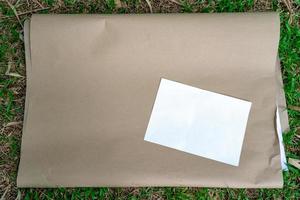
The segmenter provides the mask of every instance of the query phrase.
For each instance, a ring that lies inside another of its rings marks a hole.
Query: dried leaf
[[[150,0],[146,0],[147,3],[151,13],[153,13],[152,6],[150,2]]]
[[[121,8],[122,6],[122,4],[120,0],[115,0],[116,9],[117,8]]]
[[[6,2],[13,12],[18,21],[22,28],[23,28],[23,25],[19,17],[19,15],[14,5],[11,4],[10,1],[6,0]]]
[[[11,62],[8,62],[7,69],[5,73],[5,75],[9,74],[10,72],[11,66]]]
[[[288,161],[288,163],[297,168],[300,169],[300,160],[291,158],[289,158]]]
[[[11,62],[9,62],[7,66],[7,71],[6,69],[5,75],[9,76],[18,77],[24,77],[20,75],[20,74],[12,72],[10,72],[11,68]]]
[[[21,191],[19,189],[18,192],[17,196],[15,200],[21,200]]]
[[[288,108],[292,110],[300,112],[300,107],[291,105],[289,105]]]
[[[169,0],[172,2],[180,6],[182,6],[182,3],[181,3],[176,0]]]
[[[21,122],[23,121],[20,121],[16,122],[10,122],[5,125],[5,127],[15,126],[23,123]]]
[[[23,76],[17,73],[9,73],[5,75],[16,77],[23,77]]]
[[[6,188],[0,199],[1,200],[5,200],[6,198],[5,197],[10,187],[10,185],[7,187]]]

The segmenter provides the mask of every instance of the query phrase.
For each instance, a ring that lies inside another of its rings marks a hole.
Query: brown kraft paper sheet
[[[25,26],[27,85],[25,112],[20,162],[17,181],[18,187],[59,187],[116,186],[120,187],[133,186],[183,186],[248,188],[279,187],[283,185],[278,141],[275,125],[276,99],[279,89],[275,67],[279,37],[279,16],[275,13],[241,13],[237,14],[193,14],[119,15],[34,15]],[[240,164],[236,167],[147,142],[143,140],[161,77],[166,78],[207,90],[251,101],[252,105],[242,149]],[[284,93],[280,95],[284,100]]]

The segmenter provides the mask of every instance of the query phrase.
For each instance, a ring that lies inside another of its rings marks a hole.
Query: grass
[[[22,35],[22,25],[25,19],[29,18],[32,13],[150,13],[150,7],[145,0],[90,0],[86,1],[72,0],[6,0],[0,2],[0,131],[0,198],[7,199],[133,199],[219,199],[300,199],[300,170],[289,165],[289,171],[284,173],[284,189],[221,189],[199,188],[84,188],[68,189],[64,188],[52,189],[16,189],[16,175],[19,156],[25,94],[25,68],[24,51]],[[289,113],[291,130],[283,136],[288,158],[300,159],[300,29],[300,0],[286,0],[280,1],[272,0],[170,0],[149,0],[153,13],[196,12],[238,12],[261,11],[279,11],[281,18],[281,35],[279,49],[279,55],[281,60],[284,83]]]

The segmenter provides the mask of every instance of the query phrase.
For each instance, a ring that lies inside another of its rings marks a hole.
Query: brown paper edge
[[[289,131],[290,129],[289,125],[287,107],[286,100],[283,86],[284,88],[283,82],[281,68],[279,57],[277,57],[276,62],[276,94],[276,101],[279,113],[280,122],[283,133]]]
[[[26,87],[25,102],[24,115],[23,119],[23,123],[22,136],[25,131],[26,127],[26,123],[28,114],[29,106],[29,93],[28,86],[30,81],[31,67],[31,59],[30,40],[30,19],[27,19],[24,23],[24,39],[25,55],[26,73]],[[19,174],[19,170],[18,169],[17,183],[17,187],[20,187],[20,185],[18,181]],[[20,155],[20,160],[22,159],[22,148],[21,146]],[[21,141],[23,144],[23,138],[24,138],[23,136]],[[20,163],[20,161],[18,162]]]

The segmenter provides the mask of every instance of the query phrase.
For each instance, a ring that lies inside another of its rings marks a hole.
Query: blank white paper
[[[217,161],[236,166],[238,166],[249,113],[251,106],[251,102],[208,91],[165,79],[161,79],[155,102],[153,108],[146,132],[144,140],[161,145]]]

